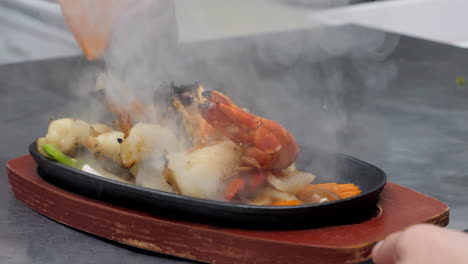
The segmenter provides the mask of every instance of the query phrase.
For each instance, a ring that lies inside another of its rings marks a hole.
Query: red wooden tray
[[[48,183],[37,175],[37,166],[31,157],[27,155],[8,161],[7,168],[10,184],[17,199],[32,209],[56,221],[83,231],[128,245],[161,253],[209,263],[329,263],[350,263],[359,262],[369,259],[372,246],[389,234],[406,228],[411,225],[419,223],[431,223],[442,226],[448,225],[449,209],[447,205],[435,199],[396,184],[388,183],[383,191],[379,202],[380,214],[374,218],[358,224],[311,229],[287,231],[263,231],[238,229],[173,220],[159,217],[155,215],[122,208],[94,200],[68,192]]]

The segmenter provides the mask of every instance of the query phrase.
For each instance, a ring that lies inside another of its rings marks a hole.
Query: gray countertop
[[[171,54],[157,59],[171,61],[148,78],[152,80],[199,81],[209,87],[224,90],[236,100],[242,100],[251,110],[277,120],[291,130],[300,144],[315,145],[354,156],[379,166],[388,173],[389,180],[442,200],[451,207],[451,228],[466,229],[468,225],[468,129],[467,110],[468,86],[458,86],[455,81],[458,75],[468,77],[468,54],[465,50],[434,43],[356,27],[338,27],[208,42],[190,44],[175,48]],[[8,160],[27,153],[27,147],[36,137],[45,134],[49,118],[77,115],[76,102],[87,99],[77,95],[76,82],[92,87],[91,78],[101,66],[78,57],[66,58],[0,66],[0,119],[2,126],[0,159],[3,164]],[[4,169],[0,175],[0,263],[183,263],[188,261],[120,246],[64,226],[33,211],[14,199]],[[215,65],[208,62],[219,62]]]

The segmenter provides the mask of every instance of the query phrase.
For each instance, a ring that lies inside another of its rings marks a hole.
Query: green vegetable
[[[65,165],[79,169],[81,169],[84,164],[68,156],[54,146],[50,144],[45,144],[41,147],[44,151],[48,156],[48,157],[61,163]]]

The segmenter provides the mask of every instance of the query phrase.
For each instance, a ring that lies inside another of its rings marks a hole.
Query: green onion
[[[41,147],[48,156],[50,158],[56,161],[65,165],[79,169],[81,169],[83,165],[82,163],[68,156],[54,146],[50,144],[45,144]]]

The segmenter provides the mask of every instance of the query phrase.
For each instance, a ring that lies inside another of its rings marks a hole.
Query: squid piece
[[[153,124],[138,123],[129,130],[129,136],[122,141],[120,151],[120,155],[123,167],[129,168],[142,161],[149,158],[156,153],[169,153],[181,151],[183,147],[182,143],[177,138],[173,132],[168,128]]]
[[[135,178],[135,184],[144,187],[158,190],[172,193],[173,191],[172,187],[169,184],[163,174],[165,167],[165,159],[163,155],[153,155],[152,159],[141,162],[132,167],[131,171]]]
[[[186,151],[174,153],[167,155],[168,163],[164,175],[175,191],[180,194],[200,198],[218,200],[222,200],[224,187],[226,178],[230,177],[238,166],[240,159],[240,153],[237,146],[232,142],[226,140],[212,145],[203,147],[191,152]]]
[[[278,190],[284,192],[293,194],[297,194],[301,191],[307,186],[312,183],[316,176],[312,174],[296,170],[288,171],[286,175],[280,175],[282,176],[275,175],[271,173],[268,175],[267,180],[270,184]]]

